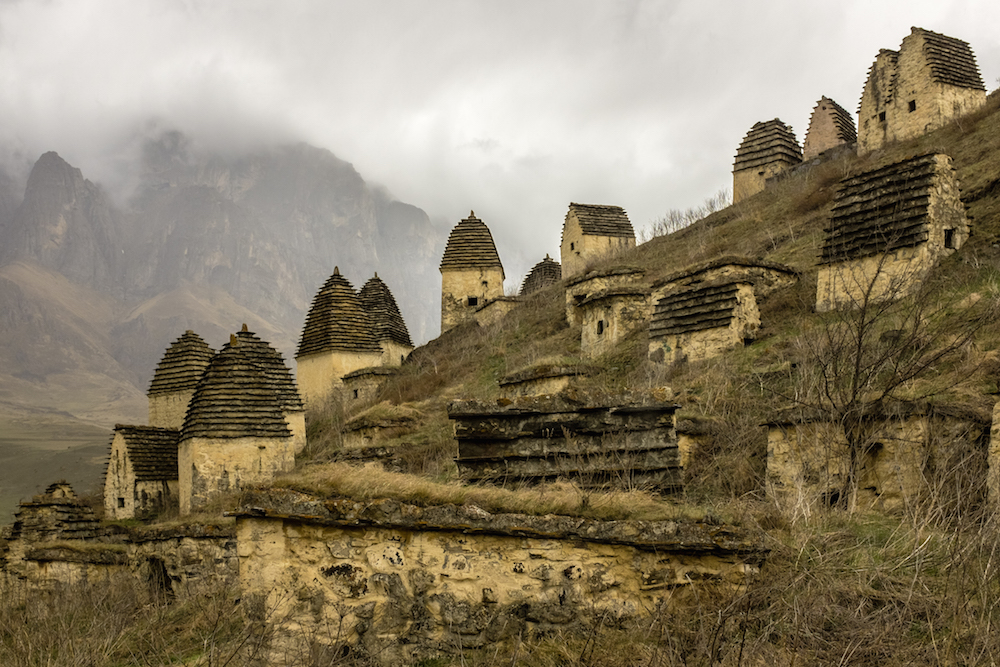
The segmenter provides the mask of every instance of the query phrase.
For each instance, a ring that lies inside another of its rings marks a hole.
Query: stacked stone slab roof
[[[23,539],[30,542],[49,541],[63,539],[85,539],[97,537],[100,529],[100,524],[91,508],[82,504],[67,482],[56,482],[48,487],[44,494],[34,496],[30,502],[20,502],[11,531],[11,539]]]
[[[818,153],[839,144],[851,144],[857,142],[857,131],[852,115],[832,99],[823,96],[817,103],[813,110],[804,143],[804,152]],[[828,122],[834,131],[832,136],[817,138],[817,129]],[[818,149],[808,150],[818,141],[823,143]]]
[[[920,28],[912,27],[911,32],[923,34],[924,40],[923,51],[931,70],[931,78],[938,83],[979,90],[985,89],[974,54],[969,43],[962,40]]]
[[[242,330],[236,334],[236,341],[240,348],[241,353],[256,364],[275,392],[285,412],[295,412],[304,410],[303,403],[294,379],[280,352],[248,330],[245,323]],[[233,343],[227,343],[223,349],[230,347]]]
[[[783,162],[789,165],[799,164],[802,160],[802,151],[790,126],[776,118],[772,120],[755,123],[743,140],[738,149],[734,164],[734,172],[758,168],[776,162]]]
[[[341,274],[336,266],[334,272],[316,295],[308,313],[296,357],[330,351],[381,351],[374,334],[371,319],[365,311],[358,295],[351,284]]]
[[[634,231],[625,211],[621,206],[596,205],[571,203],[567,215],[567,219],[574,214],[580,226],[582,235],[614,237],[634,237]]]
[[[232,336],[229,344],[216,354],[192,396],[181,432],[181,440],[192,438],[291,437],[284,416],[282,403],[273,385],[256,363],[252,352],[248,355],[236,336]]]
[[[525,296],[536,292],[560,281],[562,277],[561,265],[546,254],[545,258],[534,266],[525,279],[520,291],[520,296]]]
[[[178,444],[181,432],[175,429],[117,424],[114,428],[116,434],[122,434],[136,480],[142,481],[176,480],[178,476]]]
[[[650,321],[649,334],[650,338],[687,333],[728,326],[733,318],[733,311],[737,304],[738,283],[714,283],[686,289],[680,289],[669,293],[659,300]]]
[[[215,352],[207,345],[203,339],[191,330],[187,331],[169,346],[157,367],[148,392],[149,395],[170,393],[193,390],[208,366]]]
[[[376,274],[362,288],[359,295],[362,306],[371,319],[375,337],[377,341],[390,340],[408,347],[413,346],[408,330],[396,302],[387,285]]]
[[[440,265],[440,271],[498,267],[502,270],[502,265],[489,228],[470,211],[470,216],[460,221],[451,231]]]
[[[935,179],[937,162],[935,154],[926,154],[873,170],[841,181],[834,202],[829,226],[824,229],[826,235],[819,263],[824,264],[869,256],[904,247],[918,245],[928,239],[928,218],[930,198]]]

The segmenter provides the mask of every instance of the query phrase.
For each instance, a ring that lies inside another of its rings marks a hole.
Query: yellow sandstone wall
[[[442,271],[441,333],[463,322],[475,319],[475,311],[489,300],[503,296],[503,270],[499,267],[458,270],[450,269]],[[476,299],[474,306],[469,304],[469,297]]]
[[[787,162],[776,161],[759,167],[734,171],[733,176],[733,196],[732,200],[734,204],[764,190],[768,179],[788,170],[790,166]]]
[[[384,665],[407,664],[441,650],[448,652],[517,639],[523,631],[570,631],[582,621],[597,616],[611,619],[652,615],[661,605],[680,604],[697,594],[690,590],[700,582],[732,587],[742,585],[756,569],[733,555],[692,555],[570,539],[542,539],[459,532],[368,527],[359,530],[289,521],[240,517],[237,522],[240,580],[245,595],[260,595],[279,625],[275,650],[293,652],[303,636],[330,643],[361,644]]]
[[[316,409],[332,398],[335,390],[342,386],[341,376],[363,368],[379,366],[382,358],[382,352],[329,351],[316,354],[306,355],[296,358],[298,386],[307,410]]]
[[[187,391],[163,394],[156,394],[148,396],[149,425],[162,428],[178,429],[182,428],[188,405],[194,393],[194,389]]]
[[[250,437],[213,439],[197,437],[183,439],[180,444],[178,455],[180,510],[181,515],[187,515],[204,507],[214,498],[223,492],[236,490],[246,485],[266,483],[272,480],[278,473],[289,470],[295,465],[293,438],[270,438]]]
[[[682,360],[695,361],[711,358],[722,354],[731,349],[744,345],[745,340],[754,338],[761,324],[760,315],[752,285],[740,284],[737,293],[737,305],[733,308],[732,318],[728,327],[719,327],[686,333],[663,336],[649,341],[648,352],[652,360],[665,363],[671,363]]]
[[[560,255],[563,280],[585,273],[588,267],[595,262],[612,257],[636,246],[635,237],[612,237],[584,235],[575,216],[571,216],[564,226],[560,250]]]
[[[632,331],[648,324],[648,308],[647,297],[638,295],[627,295],[602,299],[585,305],[582,309],[581,354],[585,357],[596,357],[613,349],[615,345]]]
[[[874,66],[878,72],[864,89],[860,106],[858,137],[859,154],[863,154],[878,150],[888,143],[920,136],[945,125],[953,119],[980,108],[986,101],[985,91],[948,85],[932,81],[930,68],[923,54],[923,36],[918,33],[905,37],[899,51],[898,74],[895,78],[895,89],[892,95],[887,95],[891,72],[891,56],[883,51],[877,57]],[[885,120],[878,119],[881,112],[885,112]],[[911,101],[916,106],[910,111]]]

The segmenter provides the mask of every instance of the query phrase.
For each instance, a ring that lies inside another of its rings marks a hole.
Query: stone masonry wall
[[[422,658],[472,647],[516,642],[518,637],[560,632],[585,634],[599,616],[611,621],[651,616],[662,606],[683,604],[710,588],[742,587],[757,570],[764,552],[746,534],[728,527],[668,522],[602,522],[564,517],[491,514],[474,507],[413,507],[393,501],[359,502],[347,499],[317,499],[294,492],[273,490],[248,496],[238,513],[240,580],[246,594],[263,597],[280,634],[274,650],[289,652],[309,638],[361,647],[385,665],[409,664]]]
[[[904,415],[873,420],[856,436],[863,449],[860,455],[855,493],[857,505],[888,511],[901,511],[940,491],[943,475],[948,475],[946,463],[952,451],[961,451],[963,459],[986,459],[985,447],[982,443],[987,426],[975,418],[925,413]],[[808,513],[818,505],[835,500],[847,488],[851,453],[843,430],[837,423],[819,421],[769,425],[768,437],[767,480],[773,494],[790,511]],[[965,502],[974,503],[971,493]]]
[[[194,392],[194,389],[171,393],[155,394],[148,396],[148,409],[149,425],[164,428],[180,429],[183,424],[186,411]]]
[[[501,267],[442,270],[441,333],[461,323],[475,318],[475,311],[489,300],[503,296],[503,271]],[[470,298],[476,300],[470,303]]]
[[[683,360],[697,361],[717,356],[754,338],[760,326],[760,316],[753,287],[745,282],[721,286],[729,291],[727,298],[730,304],[724,307],[717,304],[701,304],[698,299],[667,305],[667,303],[688,292],[678,292],[674,296],[668,295],[658,305],[651,322],[648,349],[650,359],[662,363],[672,363]],[[693,292],[699,295],[710,287]],[[708,318],[701,322],[693,321],[700,317]],[[700,298],[718,298],[719,294]]]
[[[297,382],[306,406],[308,410],[319,409],[328,401],[337,397],[336,392],[342,385],[342,376],[361,369],[380,365],[382,356],[381,352],[367,351],[349,351],[335,350],[297,357]]]
[[[607,270],[591,272],[568,281],[565,292],[566,306],[566,318],[570,325],[577,326],[582,325],[583,315],[582,304],[590,296],[616,289],[625,288],[639,288],[645,275],[645,270],[629,267],[615,267]]]
[[[597,357],[610,351],[631,332],[647,325],[649,290],[644,288],[615,288],[588,297],[579,307],[582,312],[581,333],[581,354],[585,357]]]
[[[857,307],[867,298],[875,301],[901,298],[918,290],[925,276],[941,258],[952,253],[963,245],[970,235],[970,228],[951,158],[945,154],[919,157],[843,181],[836,200],[824,250],[824,259],[817,277],[816,312]],[[848,238],[841,228],[870,231],[854,240],[857,249],[832,245]],[[869,196],[873,183],[880,186],[881,197]],[[891,178],[904,179],[887,186]],[[905,177],[891,172],[897,168]],[[922,178],[922,185],[910,187]],[[872,245],[872,238],[882,245]]]
[[[294,454],[292,438],[271,438],[255,437],[221,438],[189,437],[181,441],[178,454],[180,506],[180,514],[185,515],[202,508],[221,493],[236,490],[248,484],[260,484],[269,482],[279,473],[294,468]]]
[[[590,266],[602,260],[608,259],[636,246],[635,237],[617,237],[584,235],[578,223],[573,222],[564,227],[563,236],[561,244],[561,258],[562,274],[564,279],[571,278],[585,273]]]
[[[968,77],[979,78],[973,54],[964,42],[916,28],[902,42],[899,51],[881,50],[872,67],[860,101],[858,136],[859,153],[864,154],[880,149],[888,143],[920,136],[945,124],[955,118],[975,110],[985,103],[985,90],[980,79],[977,86]],[[929,60],[928,39],[944,50],[938,48],[940,66],[952,71],[942,75],[936,73]],[[961,85],[950,85],[956,71],[960,75]]]

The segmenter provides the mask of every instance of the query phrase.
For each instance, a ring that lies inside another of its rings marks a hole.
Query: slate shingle
[[[362,307],[361,300],[351,284],[340,273],[336,266],[333,274],[322,287],[315,297],[308,313],[296,357],[328,351],[382,351],[375,337],[371,319]]]
[[[502,269],[502,265],[489,228],[470,211],[470,216],[457,224],[450,233],[440,266],[440,270],[478,268],[491,268],[496,267]]]
[[[180,430],[154,427],[116,424],[114,430],[116,434],[121,434],[137,481],[169,481],[178,479],[178,445],[180,437]]]
[[[376,341],[390,340],[404,346],[413,346],[408,330],[396,302],[387,285],[376,274],[362,288],[359,295],[362,307],[371,319]]]
[[[187,331],[169,346],[157,367],[148,392],[151,395],[193,390],[210,362],[214,352],[203,339],[191,330]]]
[[[534,266],[525,279],[520,290],[520,295],[525,296],[536,292],[560,281],[562,277],[562,272],[561,265],[546,254],[545,258]]]

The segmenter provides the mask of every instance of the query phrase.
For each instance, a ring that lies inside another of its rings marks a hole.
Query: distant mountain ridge
[[[352,166],[326,150],[299,143],[235,156],[198,153],[184,136],[173,131],[145,144],[137,171],[139,184],[126,204],[116,204],[104,189],[52,151],[40,156],[24,185],[0,170],[0,368],[0,419],[55,414],[95,424],[145,420],[145,393],[155,365],[166,346],[187,328],[198,332],[217,348],[244,322],[283,353],[290,366],[309,302],[336,265],[357,288],[377,271],[395,295],[415,341],[436,336],[439,280],[436,268],[447,230],[437,228],[420,208],[394,200],[384,189],[370,187]]]

